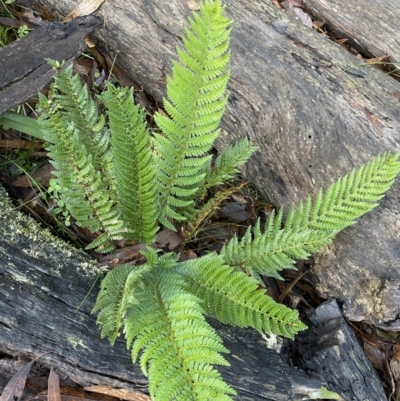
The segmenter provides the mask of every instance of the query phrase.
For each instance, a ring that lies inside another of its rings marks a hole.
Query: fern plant
[[[49,143],[48,147],[63,198],[77,224],[100,234],[88,247],[103,252],[112,250],[114,241],[123,238],[146,243],[145,263],[139,266],[127,264],[117,267],[105,276],[93,311],[97,313],[102,337],[108,337],[112,345],[123,332],[133,360],[138,362],[149,379],[149,392],[156,401],[183,400],[232,400],[235,392],[222,378],[215,365],[228,365],[222,354],[228,351],[204,317],[209,314],[224,323],[242,327],[252,327],[262,333],[273,333],[290,338],[307,327],[299,320],[298,312],[277,303],[265,294],[260,275],[280,278],[279,271],[285,268],[294,268],[294,260],[306,258],[321,247],[330,244],[337,233],[355,222],[357,218],[373,209],[379,200],[390,187],[400,170],[399,153],[383,155],[334,183],[324,194],[321,190],[313,203],[311,198],[290,210],[284,222],[284,212],[272,213],[263,226],[259,220],[241,239],[235,237],[224,246],[220,254],[214,252],[195,260],[180,262],[178,254],[161,252],[151,246],[161,225],[174,229],[180,224],[192,223],[196,226],[201,218],[207,216],[230,191],[221,192],[198,210],[194,199],[204,196],[209,188],[231,179],[256,149],[249,140],[244,139],[222,151],[213,164],[208,151],[219,134],[219,126],[227,101],[230,22],[223,14],[224,7],[220,0],[204,0],[191,19],[167,85],[167,99],[163,102],[169,117],[156,113],[155,120],[160,130],[152,134],[146,126],[144,113],[133,101],[132,90],[117,87],[109,82],[99,100],[104,103],[107,119],[98,112],[97,105],[70,67],[65,69],[53,62],[54,67],[59,70],[49,95],[40,97],[39,107],[42,113],[39,122],[42,134]]]

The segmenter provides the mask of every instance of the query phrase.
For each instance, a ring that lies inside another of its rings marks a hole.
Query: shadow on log
[[[399,150],[400,112],[399,103],[400,83],[369,65],[360,64],[360,60],[322,35],[303,25],[277,8],[268,0],[226,0],[227,14],[233,21],[231,75],[228,110],[223,122],[224,131],[218,143],[221,148],[244,136],[251,138],[261,148],[244,169],[246,174],[270,199],[274,204],[287,206],[309,195],[315,195],[319,187],[326,187],[335,180],[382,152]],[[400,187],[396,184],[382,202],[381,206],[352,227],[341,233],[333,245],[319,254],[314,271],[316,288],[324,298],[340,298],[343,302],[345,315],[352,321],[367,320],[385,329],[400,329],[398,306],[400,299]],[[99,13],[104,18],[104,26],[95,33],[99,47],[137,82],[149,93],[160,99],[164,93],[166,77],[171,72],[171,60],[186,25],[186,18],[191,12],[186,1],[168,0],[118,0],[103,3]],[[78,0],[34,0],[28,4],[43,4],[60,15],[65,15],[77,5]],[[371,0],[377,7],[380,0]]]

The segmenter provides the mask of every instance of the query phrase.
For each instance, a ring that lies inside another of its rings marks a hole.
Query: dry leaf
[[[15,139],[0,139],[0,147],[2,148],[6,148],[11,149],[9,148],[18,149],[39,149],[43,148],[43,142],[37,141],[32,141],[34,142]]]
[[[365,61],[370,64],[386,62],[390,62],[390,56],[388,55],[382,55],[384,56],[374,57],[376,58],[366,59]]]
[[[21,14],[20,14],[23,19],[29,23],[35,26],[38,26],[43,24],[44,22],[42,18],[40,17],[35,17],[33,11],[34,10],[26,10]]]
[[[0,17],[0,24],[3,25],[15,28],[17,29],[24,25],[26,25],[28,24],[24,21],[19,20],[12,18],[4,17]]]
[[[44,20],[48,21],[52,21],[56,20],[56,19],[55,15],[44,6],[40,5],[38,6],[39,8],[40,14],[43,18]]]
[[[130,401],[151,401],[150,397],[144,394],[123,389],[116,389],[109,386],[103,386],[97,385],[99,386],[95,386],[85,387],[84,390],[92,392],[95,392],[112,396],[125,400]]]
[[[302,3],[301,0],[288,0],[288,2],[291,6],[296,7],[302,7]]]
[[[169,229],[164,229],[158,233],[157,232],[155,244],[156,242],[158,248],[166,248],[166,247],[170,250],[174,249],[175,248],[182,243],[182,239],[178,233]]]
[[[294,7],[293,5],[293,8],[292,8],[295,15],[307,26],[311,28],[312,28],[313,24],[312,25],[312,20],[309,14],[308,14],[302,9],[298,7]]]
[[[386,354],[378,340],[374,339],[370,339],[364,338],[364,351],[366,355],[372,364],[375,368],[382,371],[382,372],[386,372]]]
[[[320,20],[318,21],[313,21],[313,25],[314,29],[319,29],[323,27],[326,23],[326,21],[324,20]]]
[[[105,0],[83,0],[79,5],[64,18],[63,22],[69,22],[80,16],[85,16],[91,14],[99,8],[100,6],[104,1]]]
[[[86,37],[85,40],[86,45],[90,48],[94,48],[96,46],[96,42],[88,37]]]
[[[11,379],[4,388],[1,396],[0,397],[0,401],[18,401],[22,395],[24,389],[27,376],[28,375],[34,361],[32,361],[22,367]]]
[[[246,200],[242,192],[235,192],[231,194],[232,199],[236,202],[241,203],[246,203]]]
[[[337,44],[342,45],[346,43],[349,39],[347,38],[340,38],[342,39],[338,39],[334,42]]]
[[[87,76],[91,73],[93,66],[93,60],[88,58],[81,58],[75,60],[73,66],[73,70],[74,72],[82,77],[86,77]]]
[[[198,2],[194,0],[187,0],[186,3],[189,8],[194,11],[196,11],[200,10],[200,7]]]
[[[400,345],[394,345],[393,348],[393,353],[392,357],[390,361],[390,367],[394,378],[397,382],[400,381]]]
[[[281,9],[283,9],[283,8],[280,3],[279,0],[272,0],[272,3],[277,7]]]
[[[51,368],[48,380],[48,393],[47,400],[50,401],[61,401],[61,397],[59,383],[59,378],[58,376],[53,369],[54,368]]]

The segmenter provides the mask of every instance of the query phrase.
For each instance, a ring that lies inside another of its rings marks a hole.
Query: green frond
[[[163,133],[154,135],[155,158],[158,170],[157,177],[159,183],[161,212],[160,221],[166,226],[170,218],[180,221],[186,220],[182,210],[192,205],[195,197],[205,178],[204,167],[209,164],[210,157],[207,153],[220,132],[218,127],[227,103],[226,87],[229,76],[227,65],[230,56],[229,49],[230,20],[221,15],[224,8],[220,1],[214,2],[205,1],[200,4],[200,14],[195,13],[189,22],[191,29],[186,31],[183,41],[185,49],[178,49],[179,62],[174,63],[171,76],[167,81],[168,100],[164,102],[165,109],[171,118],[156,114],[155,121]]]
[[[226,265],[221,257],[214,254],[210,254],[201,258],[181,264],[180,272],[184,274],[185,278],[190,284],[190,291],[195,295],[203,300],[206,313],[215,317],[223,323],[241,327],[252,327],[260,332],[271,333],[291,338],[300,331],[307,328],[299,319],[298,312],[276,302],[265,294],[265,289],[259,289],[259,282],[241,271]]]
[[[83,84],[79,75],[73,73],[73,64],[65,68],[65,62],[58,66],[53,60],[49,60],[50,64],[59,71],[55,76],[52,86],[50,99],[52,103],[58,107],[61,113],[65,116],[68,121],[74,122],[75,128],[81,144],[86,147],[87,154],[91,154],[93,162],[94,168],[101,173],[103,180],[108,185],[110,198],[117,199],[114,183],[115,181],[113,174],[111,163],[111,153],[109,147],[109,135],[106,130],[104,115],[99,114],[97,105],[92,97],[86,84]]]
[[[288,215],[284,228],[281,229],[282,209],[277,216],[273,213],[268,219],[263,234],[258,223],[254,229],[250,227],[240,242],[235,236],[222,250],[221,254],[228,265],[239,266],[243,269],[250,271],[252,275],[262,274],[280,278],[277,272],[285,268],[293,268],[294,259],[305,259],[322,247],[330,244],[338,232],[355,223],[358,218],[373,209],[393,183],[400,170],[399,153],[393,154],[387,153],[377,158],[342,178],[329,187],[325,195],[320,191],[312,207],[311,198],[305,202],[301,202],[297,209],[292,208]]]
[[[128,308],[136,302],[135,293],[144,286],[141,280],[144,273],[149,270],[149,265],[138,266],[128,265],[122,265],[108,272],[101,282],[101,287],[94,307],[92,313],[100,311],[97,318],[97,324],[101,327],[101,337],[108,337],[112,345],[113,345],[123,327],[124,321]]]
[[[258,147],[251,144],[250,140],[243,138],[234,144],[227,147],[220,153],[216,159],[214,169],[209,168],[205,179],[204,188],[207,189],[217,185],[219,185],[233,178],[239,171],[237,167],[243,165],[258,148]]]
[[[58,183],[62,189],[62,196],[67,208],[76,221],[77,225],[88,228],[92,232],[103,231],[104,235],[95,241],[99,251],[105,252],[110,249],[110,245],[113,240],[122,239],[122,222],[119,211],[110,196],[111,191],[101,176],[100,172],[96,170],[93,164],[93,156],[87,152],[86,147],[82,146],[79,133],[74,123],[67,120],[66,116],[59,111],[56,106],[42,95],[39,95],[39,106],[43,112],[38,121],[45,140],[49,141],[46,148],[56,170],[55,174]],[[88,249],[92,248],[89,244]]]
[[[101,97],[105,104],[109,118],[109,122],[112,132],[111,139],[114,171],[118,196],[121,205],[122,217],[128,228],[133,234],[135,240],[150,243],[154,241],[157,228],[156,224],[158,214],[157,209],[158,197],[156,175],[156,170],[150,145],[150,140],[143,111],[133,102],[133,90],[117,88],[111,83],[107,83],[107,89]]]
[[[129,310],[125,326],[125,331],[128,347],[132,347],[132,358],[134,362],[140,355],[140,364],[143,371],[149,378],[149,391],[153,400],[158,401],[232,400],[229,394],[236,394],[222,379],[219,373],[212,365],[229,365],[221,355],[222,352],[227,352],[220,339],[204,319],[200,300],[192,294],[185,290],[185,283],[180,275],[176,274],[169,266],[171,259],[165,264],[160,257],[160,265],[153,266],[153,270],[143,276],[144,287],[136,293],[137,302]]]
[[[60,107],[63,113],[69,121],[73,121],[82,142],[90,154],[98,147],[94,137],[96,133],[104,133],[105,121],[104,116],[99,114],[97,106],[92,97],[86,84],[83,84],[78,74],[73,74],[73,64],[65,67],[63,62],[54,78],[52,102]]]

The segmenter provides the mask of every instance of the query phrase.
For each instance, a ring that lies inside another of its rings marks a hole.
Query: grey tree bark
[[[366,64],[324,36],[314,31],[265,0],[226,0],[226,13],[233,21],[231,75],[228,110],[222,124],[224,130],[218,143],[221,148],[244,136],[251,138],[260,148],[245,169],[245,173],[276,206],[287,206],[309,195],[315,195],[319,187],[326,187],[336,179],[385,151],[399,150],[400,115],[399,102],[400,84],[384,73]],[[397,183],[382,201],[380,207],[338,236],[333,246],[323,250],[316,259],[314,274],[316,288],[323,297],[340,299],[344,304],[345,316],[354,321],[367,320],[385,329],[399,329],[398,305],[400,300],[400,205],[400,187]],[[95,34],[99,46],[111,61],[115,56],[117,65],[128,73],[146,91],[159,99],[165,94],[165,79],[170,72],[176,46],[180,45],[187,17],[191,12],[185,0],[118,0],[104,2],[99,12],[105,23]],[[29,3],[42,4],[63,16],[73,9],[79,0],[35,0]],[[346,13],[345,28],[357,24],[355,5],[338,0],[334,3],[347,4],[342,11]],[[366,9],[366,13],[375,25],[385,29],[397,19],[374,14]],[[400,42],[400,33],[392,28],[393,42]],[[363,33],[368,37],[368,24],[363,24]],[[392,13],[400,13],[400,8],[392,5]],[[315,0],[315,9],[325,2]],[[382,2],[370,1],[376,7]],[[349,27],[348,31],[353,32],[355,27]]]

